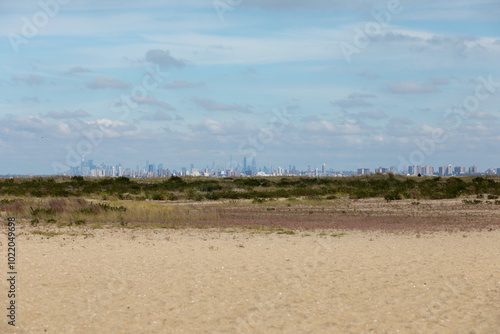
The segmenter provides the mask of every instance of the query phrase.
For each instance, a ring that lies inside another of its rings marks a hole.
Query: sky
[[[325,162],[327,169],[344,170],[395,166],[400,169],[410,165],[453,166],[476,166],[481,170],[500,167],[500,3],[496,0],[413,0],[359,1],[311,0],[196,0],[174,1],[21,0],[0,2],[0,74],[0,174],[56,174],[80,164],[81,158],[128,167],[144,166],[146,161],[160,163],[172,170],[191,165],[200,168],[213,165],[227,166],[254,158],[259,166],[270,165],[303,169],[319,167]]]

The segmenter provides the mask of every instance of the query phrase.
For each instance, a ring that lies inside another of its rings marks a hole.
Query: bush
[[[61,198],[54,198],[49,200],[49,205],[52,211],[56,213],[62,213],[64,210],[66,206],[66,200],[65,200]]]
[[[482,201],[477,199],[473,200],[463,200],[463,203],[466,204],[478,204],[482,203]]]
[[[174,201],[178,200],[178,197],[172,193],[168,193],[166,196],[166,199],[170,201]]]
[[[254,198],[252,202],[253,203],[257,204],[261,204],[265,202],[267,200],[264,198]]]
[[[30,207],[30,214],[35,217],[42,215],[55,215],[55,212],[51,209],[40,208],[36,208]]]
[[[110,211],[121,212],[126,212],[127,210],[128,209],[122,206],[116,207],[114,207],[109,205],[109,204],[104,203],[99,203],[98,205],[100,209],[101,209],[106,212]]]
[[[153,194],[152,199],[155,200],[166,200],[166,195],[162,193],[155,193],[157,194]]]
[[[210,200],[218,200],[220,197],[220,193],[218,192],[210,192],[205,195],[206,198]]]
[[[389,202],[395,200],[400,200],[404,197],[398,192],[392,192],[390,193],[385,195],[384,198],[387,202]]]

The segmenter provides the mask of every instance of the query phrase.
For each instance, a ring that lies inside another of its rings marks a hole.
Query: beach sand
[[[17,238],[16,327],[8,326],[5,314],[0,325],[0,333],[369,333],[500,333],[500,230],[482,231],[417,233],[412,232],[388,233],[381,231],[302,231],[292,235],[272,233],[254,233],[250,230],[184,229],[178,230],[156,229],[88,229],[93,236],[58,235],[50,238],[31,234],[36,228],[20,224],[17,231],[24,233]],[[7,314],[7,280],[2,278],[1,288],[3,313]],[[3,232],[1,250],[6,268],[7,238]],[[83,229],[73,228],[78,234]]]

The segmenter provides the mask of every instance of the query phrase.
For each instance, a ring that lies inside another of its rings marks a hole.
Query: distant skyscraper
[[[326,172],[326,166],[325,162],[322,166],[322,173],[325,174]]]
[[[257,172],[257,167],[255,157],[253,157],[252,160],[252,171],[255,175]]]
[[[84,164],[85,158],[84,160],[84,156],[83,154],[81,158],[81,162],[80,171],[81,175],[83,175],[83,170]]]
[[[370,169],[368,168],[360,168],[357,170],[357,174],[360,175],[369,175],[370,173]]]
[[[451,164],[447,166],[446,170],[446,174],[447,176],[451,176],[453,173],[453,168]]]
[[[246,172],[247,168],[247,159],[248,158],[244,157],[243,162],[243,171]]]

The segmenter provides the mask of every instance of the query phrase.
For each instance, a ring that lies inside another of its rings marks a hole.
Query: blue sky
[[[497,0],[417,1],[301,1],[267,0],[109,1],[43,0],[0,4],[1,60],[0,93],[0,174],[15,173],[53,174],[75,164],[81,154],[94,161],[131,167],[142,166],[147,159],[173,169],[192,164],[202,168],[213,161],[221,165],[254,157],[259,165],[294,165],[305,170],[308,165],[343,170],[416,164],[438,166],[447,164],[468,166],[475,164],[481,169],[500,167],[500,65],[500,4]]]

